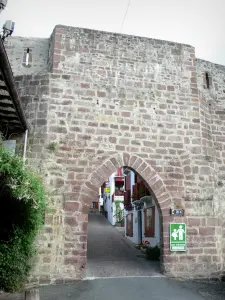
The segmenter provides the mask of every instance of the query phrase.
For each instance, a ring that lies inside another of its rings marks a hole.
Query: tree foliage
[[[0,146],[0,210],[1,214],[0,223],[0,289],[9,292],[14,292],[22,289],[25,284],[31,268],[31,259],[35,253],[35,238],[44,221],[44,215],[46,207],[46,193],[41,178],[32,171],[28,170],[23,161],[18,157],[12,155]]]

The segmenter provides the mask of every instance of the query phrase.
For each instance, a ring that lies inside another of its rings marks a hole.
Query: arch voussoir
[[[138,168],[136,170],[141,176],[142,173],[148,166],[146,162],[142,161],[142,162]]]
[[[155,183],[151,185],[151,188],[155,195],[159,189],[163,186],[163,183],[161,179],[156,176],[156,177],[152,178],[155,179],[156,178],[156,179]]]
[[[166,191],[167,192],[163,193],[159,196],[158,197],[157,199],[161,206],[162,205],[164,205],[162,204],[168,200],[172,201],[171,200],[171,197],[169,193]]]
[[[86,187],[92,191],[95,192],[99,193],[98,192],[98,187],[94,184],[90,182],[86,182]]]
[[[154,191],[155,195],[157,198],[158,199],[162,194],[166,192],[166,189],[163,183],[164,182],[161,182],[162,184],[160,188]]]
[[[130,154],[128,153],[123,153],[123,157],[124,165],[122,166],[129,166],[130,160]]]
[[[159,179],[158,175],[156,175],[153,177],[149,180],[148,179],[148,183],[151,189],[153,190],[153,186]]]
[[[101,175],[105,182],[112,173],[105,165],[104,163],[103,163],[100,168],[99,170],[98,168],[98,173],[101,174]]]
[[[155,171],[149,166],[144,170],[142,172],[141,170],[140,174],[146,182],[147,182],[157,175]]]
[[[138,158],[137,156],[133,155],[130,157],[129,167],[133,168],[134,169],[133,165],[134,167],[134,164]]]
[[[160,203],[161,210],[162,209],[170,207],[171,203],[171,199],[169,198],[163,202]]]
[[[90,204],[92,200],[92,197],[88,194],[83,193],[83,194],[80,195],[80,200],[79,198],[81,204],[82,203],[87,205],[91,205]]]
[[[109,160],[105,162],[104,165],[111,173],[112,175],[115,171],[116,173],[116,168],[115,167],[110,160]]]
[[[133,170],[137,170],[139,168],[143,161],[141,158],[137,157],[137,158],[133,164],[131,166]]]
[[[104,178],[100,175],[101,173],[101,166],[98,170],[93,173],[90,179],[90,181],[93,185],[94,183],[94,182],[99,186],[101,186],[102,182],[104,182]]]
[[[121,166],[118,161],[115,157],[114,157],[110,159],[110,162],[114,165],[115,169],[118,169],[120,166],[121,168]]]
[[[86,206],[90,205],[93,200],[93,197],[97,196],[99,187],[109,178],[112,173],[116,172],[117,169],[125,166],[133,170],[139,174],[143,179],[151,190],[155,196],[158,203],[160,209],[163,215],[167,216],[169,212],[168,208],[172,201],[170,193],[167,190],[165,185],[163,181],[157,173],[145,160],[141,158],[136,155],[131,155],[128,153],[124,153],[122,154],[117,154],[105,161],[92,173],[88,183],[84,184],[81,190],[81,194],[79,199],[85,206],[81,209],[86,211]]]

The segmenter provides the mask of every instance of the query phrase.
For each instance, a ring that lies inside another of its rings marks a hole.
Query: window
[[[208,72],[205,72],[203,76],[204,76],[203,80],[204,84],[204,87],[208,89],[209,89],[211,88],[213,84],[212,77]]]
[[[155,206],[147,208],[144,211],[145,228],[145,237],[154,237],[155,235]]]
[[[210,87],[209,75],[207,71],[205,75],[206,79],[206,86],[208,90]]]
[[[126,235],[130,237],[133,237],[133,213],[131,213],[127,215],[126,218]]]
[[[25,48],[24,51],[23,62],[23,66],[29,68],[31,67],[32,59],[32,49],[28,48]]]

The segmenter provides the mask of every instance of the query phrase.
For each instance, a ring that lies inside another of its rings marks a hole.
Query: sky
[[[171,41],[181,43],[188,44],[195,47],[196,51],[196,57],[220,64],[225,65],[225,0],[131,0],[121,33]],[[0,15],[0,26],[2,27],[5,20],[11,20],[15,22],[15,30],[12,36],[37,37],[49,37],[54,27],[58,24],[120,33],[121,26],[130,0],[28,0],[8,0],[7,8]]]

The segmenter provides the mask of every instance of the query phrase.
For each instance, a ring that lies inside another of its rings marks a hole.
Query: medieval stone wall
[[[5,42],[5,46],[9,59],[13,72],[14,76],[25,75],[30,75],[46,73],[48,70],[48,64],[49,48],[50,44],[49,43],[49,39],[34,38],[14,37],[8,37]],[[29,64],[25,65],[27,49],[29,49]]]
[[[212,83],[219,88],[217,92],[222,103],[223,80],[224,72],[222,67],[196,60],[194,47],[169,42],[63,26],[57,26],[51,37],[51,43],[45,67],[49,73],[45,75],[17,77],[18,85],[31,127],[29,155],[32,163],[36,162],[51,191],[50,204],[54,213],[47,215],[45,232],[40,236],[40,252],[32,280],[43,282],[75,279],[83,276],[86,262],[87,228],[87,213],[91,201],[97,197],[99,187],[118,167],[127,166],[138,172],[155,194],[161,214],[162,230],[162,266],[167,274],[175,276],[219,276],[222,271],[224,245],[223,241],[222,222],[220,218],[223,186],[217,182],[223,182],[223,133],[223,118],[221,105],[212,111],[212,89],[203,89],[205,68],[215,75]],[[185,217],[176,221],[187,223],[188,250],[184,253],[170,253],[169,247],[168,225],[177,220],[169,216],[169,208],[181,204],[185,209]]]
[[[209,129],[202,138],[206,137],[210,140],[211,148],[210,152],[212,153],[210,158],[215,166],[214,171],[213,205],[214,214],[219,216],[220,223],[222,232],[221,233],[222,238],[218,246],[221,247],[221,254],[225,264],[225,224],[223,220],[223,217],[225,209],[225,203],[224,194],[225,190],[224,186],[225,174],[224,160],[225,154],[224,149],[225,151],[225,67],[208,62],[207,61],[197,60],[198,84],[200,96],[205,104],[204,113],[207,117],[207,122]],[[208,73],[209,79],[209,86],[207,89],[206,77],[206,73]]]

